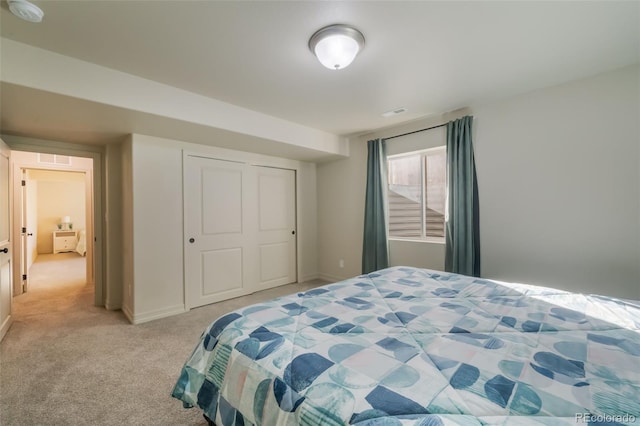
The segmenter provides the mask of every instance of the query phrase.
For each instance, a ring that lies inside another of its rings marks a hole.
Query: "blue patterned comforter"
[[[396,267],[244,308],[219,318],[208,328],[183,369],[172,394],[188,407],[197,406],[219,426],[236,424],[275,425],[381,425],[576,424],[594,422],[640,423],[640,307],[611,298],[576,294],[548,288],[504,283],[409,267]]]

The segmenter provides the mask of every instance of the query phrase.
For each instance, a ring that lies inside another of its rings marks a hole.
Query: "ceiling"
[[[597,1],[593,2],[385,1],[113,1],[85,0],[81,1],[32,0],[46,12],[42,24],[27,23],[12,16],[3,0],[0,20],[2,37],[107,67],[337,135],[354,135],[568,81],[640,62],[640,2]],[[99,142],[136,129],[136,120],[148,119],[124,110],[3,83],[2,88],[2,133],[41,136],[43,132],[59,140]],[[307,48],[308,39],[318,28],[335,23],[352,24],[364,34],[367,45],[351,66],[338,72],[322,67]],[[75,108],[85,118],[63,128],[53,123]],[[403,106],[408,112],[388,119],[381,113]],[[38,120],[21,119],[29,109],[38,108]]]

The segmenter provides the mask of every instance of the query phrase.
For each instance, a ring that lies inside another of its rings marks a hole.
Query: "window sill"
[[[391,241],[405,242],[420,243],[434,244],[445,245],[445,240],[443,239],[437,239],[433,238],[427,239],[409,238],[389,237],[388,237],[388,240]]]

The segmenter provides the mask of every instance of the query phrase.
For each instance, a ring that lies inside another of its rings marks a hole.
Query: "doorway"
[[[62,155],[12,151],[13,177],[13,234],[18,250],[13,252],[20,254],[14,258],[14,297],[29,291],[30,269],[40,256],[48,262],[59,260],[67,260],[71,256],[78,256],[77,267],[82,267],[87,284],[95,290],[94,256],[92,240],[94,235],[93,218],[94,214],[93,173],[93,159]]]

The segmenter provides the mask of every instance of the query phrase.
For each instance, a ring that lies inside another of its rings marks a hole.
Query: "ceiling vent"
[[[404,113],[408,110],[404,107],[400,107],[386,112],[381,115],[384,117],[389,117]]]

